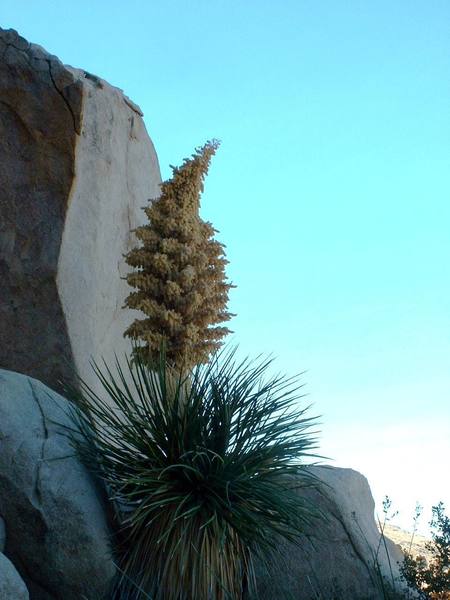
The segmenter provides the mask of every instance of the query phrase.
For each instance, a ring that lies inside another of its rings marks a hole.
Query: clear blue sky
[[[233,321],[234,337],[246,354],[274,353],[280,370],[291,373],[306,369],[307,389],[318,413],[323,414],[323,450],[340,464],[357,468],[367,474],[378,499],[388,492],[407,519],[416,501],[450,500],[449,467],[450,440],[450,3],[446,0],[386,0],[370,1],[302,0],[168,0],[94,1],[4,0],[0,5],[0,26],[16,28],[22,35],[60,57],[63,62],[91,71],[124,90],[143,109],[147,127],[157,149],[164,178],[170,175],[169,164],[177,164],[208,138],[219,137],[223,143],[212,165],[203,201],[203,216],[213,222],[227,248],[230,277],[236,285],[229,308],[238,315]]]

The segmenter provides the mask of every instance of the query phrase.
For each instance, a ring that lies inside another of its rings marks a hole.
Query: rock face
[[[0,553],[0,600],[29,600],[29,595],[25,585],[13,565],[4,555]]]
[[[20,374],[0,370],[0,514],[6,525],[6,544],[4,552],[14,565],[25,582],[33,600],[101,600],[108,590],[114,575],[114,568],[110,548],[110,533],[106,520],[104,503],[89,474],[74,455],[65,427],[75,427],[68,413],[68,402],[38,381]]]
[[[383,543],[379,546],[380,538],[374,517],[374,503],[368,483],[364,476],[354,470],[329,467],[314,467],[313,472],[326,484],[321,491],[309,491],[308,495],[313,504],[324,512],[328,519],[315,530],[311,532],[311,543],[305,540],[300,547],[280,540],[280,554],[268,565],[257,564],[258,591],[262,600],[272,600],[278,598],[285,600],[310,600],[318,598],[356,600],[380,600],[384,598],[374,564],[374,558],[378,550],[378,561],[382,572],[388,582],[392,582],[389,559],[391,563],[395,585],[399,586],[397,563],[403,560],[401,549],[390,541],[386,539],[389,560]]]
[[[123,339],[123,332],[136,315],[122,309],[123,302],[130,289],[122,278],[127,270],[122,256],[135,244],[130,231],[145,221],[142,207],[159,195],[160,174],[157,157],[144,125],[141,111],[121,91],[87,72],[67,67],[40,47],[29,43],[12,30],[0,30],[0,281],[0,367],[28,374],[58,390],[59,380],[71,381],[74,364],[81,378],[96,386],[89,363],[90,358],[111,360],[114,352],[121,356],[129,349],[129,342]]]

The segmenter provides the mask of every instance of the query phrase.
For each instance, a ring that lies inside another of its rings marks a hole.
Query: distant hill
[[[412,544],[411,543],[412,534],[410,531],[406,531],[397,526],[386,523],[384,532],[386,536],[401,547],[404,552],[409,552],[414,556],[420,555],[425,557],[429,561],[431,557],[430,553],[426,548],[425,544],[431,541],[430,539],[416,533],[415,532]]]

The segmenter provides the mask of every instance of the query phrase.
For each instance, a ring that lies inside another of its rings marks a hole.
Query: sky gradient
[[[359,469],[368,477],[379,507],[383,495],[390,495],[403,527],[411,523],[416,499],[426,506],[426,522],[430,505],[443,499],[450,509],[449,459],[450,455],[450,175],[450,3],[446,0],[313,1],[199,0],[106,1],[1,0],[0,26],[16,28],[20,34],[58,56],[63,62],[90,71],[124,90],[141,108],[165,178],[170,177],[170,164],[177,164],[208,139],[219,138],[223,143],[211,166],[202,203],[202,216],[213,222],[227,248],[230,277],[237,287],[231,293],[233,339],[245,355],[274,354],[277,369],[291,374],[302,371],[313,410],[322,416],[322,452],[335,460],[335,464]]]

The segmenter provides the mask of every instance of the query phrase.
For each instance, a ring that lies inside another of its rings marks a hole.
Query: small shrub
[[[420,598],[427,600],[450,600],[450,517],[446,516],[444,506],[442,502],[432,508],[432,518],[430,522],[432,533],[432,541],[425,545],[432,557],[429,562],[422,556],[413,557],[411,553],[407,552],[401,568],[401,572],[404,579],[409,586],[418,592]]]
[[[151,598],[155,600],[238,600],[254,587],[252,556],[271,551],[277,533],[292,541],[301,540],[302,532],[318,518],[317,512],[298,494],[297,488],[315,485],[315,481],[303,464],[316,446],[313,428],[316,419],[306,415],[307,409],[299,406],[299,380],[280,377],[264,378],[270,363],[235,362],[234,352],[214,356],[208,365],[196,367],[189,378],[177,375],[161,359],[157,371],[151,371],[139,355],[122,370],[118,363],[116,372],[95,370],[109,398],[105,401],[84,385],[77,399],[82,440],[74,440],[83,460],[101,477],[116,508],[120,542],[118,550],[119,567],[124,574],[117,592],[120,598]]]

